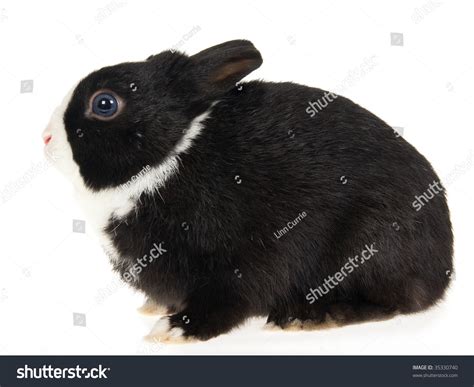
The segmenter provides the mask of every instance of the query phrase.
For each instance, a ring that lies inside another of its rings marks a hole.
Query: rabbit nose
[[[45,133],[44,132],[42,136],[43,138],[44,144],[46,145],[51,141],[52,137],[52,135],[50,133],[46,132]]]

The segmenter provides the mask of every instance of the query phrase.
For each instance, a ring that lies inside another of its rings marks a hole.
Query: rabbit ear
[[[256,69],[262,64],[262,58],[260,53],[249,40],[233,40],[211,47],[196,54],[190,57],[192,61],[194,75],[202,91],[208,96],[215,98],[225,93],[234,87],[237,82]]]

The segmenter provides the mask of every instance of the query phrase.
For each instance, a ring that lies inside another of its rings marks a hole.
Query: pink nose
[[[52,139],[52,135],[48,133],[44,133],[43,136],[43,140],[45,145],[47,145],[50,141]]]

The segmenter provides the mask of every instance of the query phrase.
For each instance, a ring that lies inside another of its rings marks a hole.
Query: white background
[[[0,172],[0,354],[422,354],[473,354],[473,266],[472,252],[473,178],[472,158],[474,83],[472,1],[346,1],[271,2],[253,1],[225,2],[191,1],[187,3],[172,1],[134,2],[123,0],[85,2],[47,1],[0,1]],[[251,39],[263,55],[264,65],[249,77],[277,81],[293,81],[342,93],[386,120],[390,125],[403,128],[403,136],[429,159],[447,186],[456,240],[456,276],[444,302],[438,307],[420,315],[398,317],[389,321],[314,332],[272,332],[261,330],[265,319],[255,319],[240,329],[205,343],[180,345],[146,345],[142,340],[156,319],[139,316],[135,310],[144,298],[121,284],[112,272],[107,259],[85,223],[85,233],[72,232],[73,219],[84,219],[73,199],[70,184],[44,162],[40,135],[53,109],[72,85],[92,70],[123,61],[143,60],[151,54],[173,47],[192,53],[221,42],[237,38]],[[376,65],[363,75],[359,69],[368,58],[375,58]],[[86,326],[73,326],[73,313],[85,314]],[[392,45],[392,32],[403,34],[403,45]],[[33,80],[33,88],[24,85],[22,94],[20,81]]]

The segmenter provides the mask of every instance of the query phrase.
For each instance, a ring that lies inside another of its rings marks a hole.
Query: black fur
[[[444,192],[436,195],[418,212],[412,205],[416,195],[421,195],[438,178],[428,161],[384,122],[358,105],[340,95],[312,118],[306,111],[309,102],[324,98],[324,91],[291,83],[250,82],[235,86],[237,81],[261,65],[260,55],[250,42],[233,40],[190,57],[180,53],[164,52],[139,63],[126,63],[96,71],[80,82],[65,115],[65,124],[75,160],[87,185],[96,190],[123,184],[146,165],[157,166],[169,154],[195,117],[204,112],[216,101],[200,135],[196,138],[188,152],[180,155],[179,171],[157,193],[142,195],[136,209],[123,219],[111,218],[107,229],[123,259],[115,268],[125,275],[125,261],[133,265],[137,258],[149,253],[153,243],[161,244],[167,251],[139,273],[134,285],[156,301],[177,311],[171,317],[172,326],[180,326],[187,336],[207,339],[228,331],[252,315],[269,315],[269,321],[285,327],[295,319],[321,324],[330,316],[338,322],[356,322],[402,313],[412,313],[428,308],[443,296],[452,270],[452,231]],[[100,88],[112,90],[126,102],[123,111],[112,121],[101,121],[89,118],[84,114],[90,96]],[[323,285],[325,279],[337,272],[352,258],[372,243],[378,251],[372,258],[349,274],[323,297],[310,304],[309,289]],[[304,212],[304,216],[286,233],[277,238],[278,232]],[[82,128],[84,136],[78,139],[77,128]]]

